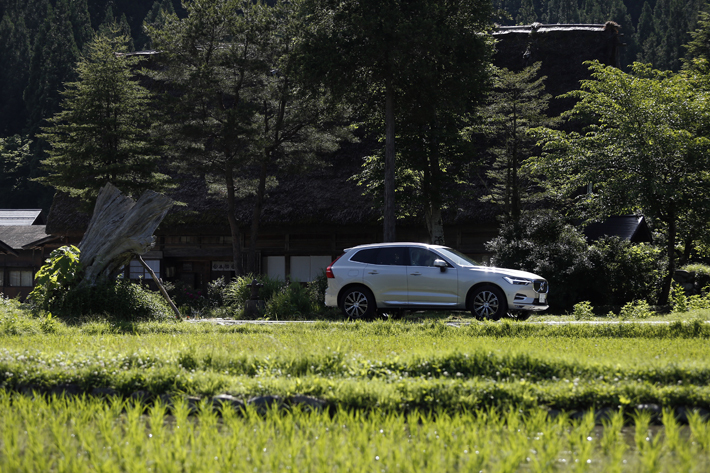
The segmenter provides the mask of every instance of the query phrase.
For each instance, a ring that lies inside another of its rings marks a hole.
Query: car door
[[[380,249],[373,261],[365,269],[364,279],[366,283],[372,290],[379,307],[386,307],[405,306],[407,303],[407,267],[406,265],[408,256],[406,247],[391,247],[387,246]]]
[[[410,306],[454,307],[459,303],[458,288],[458,269],[449,264],[442,272],[442,268],[434,266],[434,260],[443,258],[430,250],[422,247],[409,247],[409,263],[407,270],[408,301]]]

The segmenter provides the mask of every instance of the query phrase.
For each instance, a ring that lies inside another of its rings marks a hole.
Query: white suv
[[[477,319],[499,320],[503,315],[511,315],[521,320],[527,319],[533,311],[541,311],[548,308],[547,302],[548,282],[535,274],[516,270],[479,266],[468,257],[449,247],[416,243],[385,243],[356,246],[348,249],[326,269],[328,284],[325,295],[325,305],[339,307],[348,318],[372,318],[378,310],[427,309],[470,310]]]

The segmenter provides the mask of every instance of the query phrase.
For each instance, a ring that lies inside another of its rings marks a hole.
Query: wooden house
[[[24,299],[32,290],[34,283],[34,276],[52,250],[58,247],[59,237],[47,234],[44,222],[44,213],[40,210],[0,210],[0,294],[6,297],[13,298],[17,297]]]

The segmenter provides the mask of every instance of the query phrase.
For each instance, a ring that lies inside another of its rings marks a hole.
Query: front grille
[[[534,281],[534,290],[539,293],[547,293],[549,289],[549,286],[547,281],[543,279],[539,279]]]

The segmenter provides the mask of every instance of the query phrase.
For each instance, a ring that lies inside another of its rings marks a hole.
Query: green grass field
[[[710,429],[703,416],[710,408],[710,327],[706,311],[690,312],[668,324],[546,325],[534,322],[465,323],[456,327],[426,316],[398,321],[223,326],[207,323],[153,323],[113,324],[102,319],[69,324],[46,317],[34,317],[10,304],[0,307],[0,471],[315,471],[707,471]],[[221,392],[244,400],[261,395],[309,395],[328,402],[326,410],[304,414],[299,409],[258,414],[252,409],[214,413],[208,400]],[[183,400],[188,394],[204,400],[194,416]],[[89,395],[96,388],[109,389],[117,395],[99,399]],[[128,398],[139,390],[149,397],[141,404]],[[682,413],[690,425],[678,425],[672,414]],[[167,393],[175,406],[164,406],[159,396]],[[55,395],[70,386],[77,396]]]

